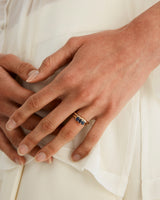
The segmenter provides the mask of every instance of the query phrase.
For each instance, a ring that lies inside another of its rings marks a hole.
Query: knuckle
[[[29,150],[31,150],[38,142],[38,136],[36,137],[31,134],[33,133],[29,133],[24,139],[22,143],[19,143],[18,147],[19,146],[22,144],[24,144],[28,146]]]
[[[74,36],[72,37],[68,40],[66,44],[67,44],[67,46],[71,47],[71,48],[77,45],[78,39],[78,37]]]
[[[49,132],[52,132],[54,129],[54,124],[51,120],[47,119],[43,120],[42,119],[41,126],[42,131],[47,132],[45,131]]]
[[[12,118],[16,123],[17,124],[22,120],[24,119],[24,115],[20,110],[16,110],[18,111],[15,111],[14,116]]]
[[[8,62],[9,59],[15,58],[15,55],[11,54],[4,54],[3,57],[2,55],[0,59],[2,63]]]
[[[39,109],[39,97],[35,96],[37,95],[32,95],[32,97],[31,95],[27,101],[27,107],[30,109],[36,110]]]
[[[53,57],[49,56],[47,57],[43,60],[42,65],[44,68],[49,68],[52,64],[53,63],[52,58]]]
[[[93,93],[88,89],[84,89],[82,90],[81,90],[78,96],[79,99],[82,103],[82,101],[86,103],[90,103],[93,99]]]
[[[76,85],[77,81],[77,80],[74,73],[70,72],[69,72],[65,74],[62,79],[64,80],[62,81],[66,88],[67,87],[74,87]]]
[[[26,137],[25,144],[30,148],[28,149],[32,149],[35,145],[36,146],[39,141],[38,142],[38,137],[35,137],[30,134]]]
[[[10,62],[10,60],[15,60],[16,58],[16,56],[12,54],[5,54],[0,57],[0,61],[1,67],[2,65],[5,69],[6,67]]]
[[[7,54],[3,56],[5,59],[10,59],[15,58],[17,57],[13,54]]]
[[[18,66],[17,64],[17,69],[16,69],[18,74],[22,74],[27,71],[28,73],[28,71],[31,67],[31,65],[30,64],[26,62],[24,62],[20,63]]]
[[[45,148],[45,150],[44,150],[47,156],[49,156],[57,152],[57,148],[55,146],[51,145],[47,145]]]
[[[64,130],[66,131],[62,131],[60,135],[64,141],[68,141],[74,137],[75,136],[75,132],[72,130]]]

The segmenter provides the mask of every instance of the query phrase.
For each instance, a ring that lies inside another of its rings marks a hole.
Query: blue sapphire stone
[[[76,120],[76,121],[83,125],[85,124],[85,121],[79,117],[77,115]]]
[[[82,121],[82,119],[79,119],[79,123],[83,122]]]
[[[86,123],[83,121],[81,121],[81,124],[84,125]]]
[[[81,118],[77,117],[76,120],[77,121],[79,122],[79,119]]]

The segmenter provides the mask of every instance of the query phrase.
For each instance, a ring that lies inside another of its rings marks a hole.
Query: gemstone
[[[81,118],[77,116],[76,119],[76,121],[83,125],[85,124],[85,121]]]
[[[83,125],[86,123],[83,121],[80,123]]]
[[[79,119],[81,118],[77,117],[76,120],[77,121],[79,122]]]

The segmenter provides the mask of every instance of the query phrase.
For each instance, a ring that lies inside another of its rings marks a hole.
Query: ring
[[[77,122],[81,124],[81,125],[85,125],[89,123],[86,119],[79,115],[79,114],[75,112],[74,111],[73,116]]]

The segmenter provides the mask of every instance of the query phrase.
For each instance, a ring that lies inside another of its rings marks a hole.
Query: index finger
[[[24,123],[32,114],[41,109],[50,102],[57,98],[58,97],[62,94],[63,90],[64,89],[60,88],[60,85],[56,85],[56,84],[57,83],[53,82],[49,84],[37,93],[34,94],[27,99],[23,105],[12,114],[10,118],[6,124],[6,129],[10,131],[16,128]]]

